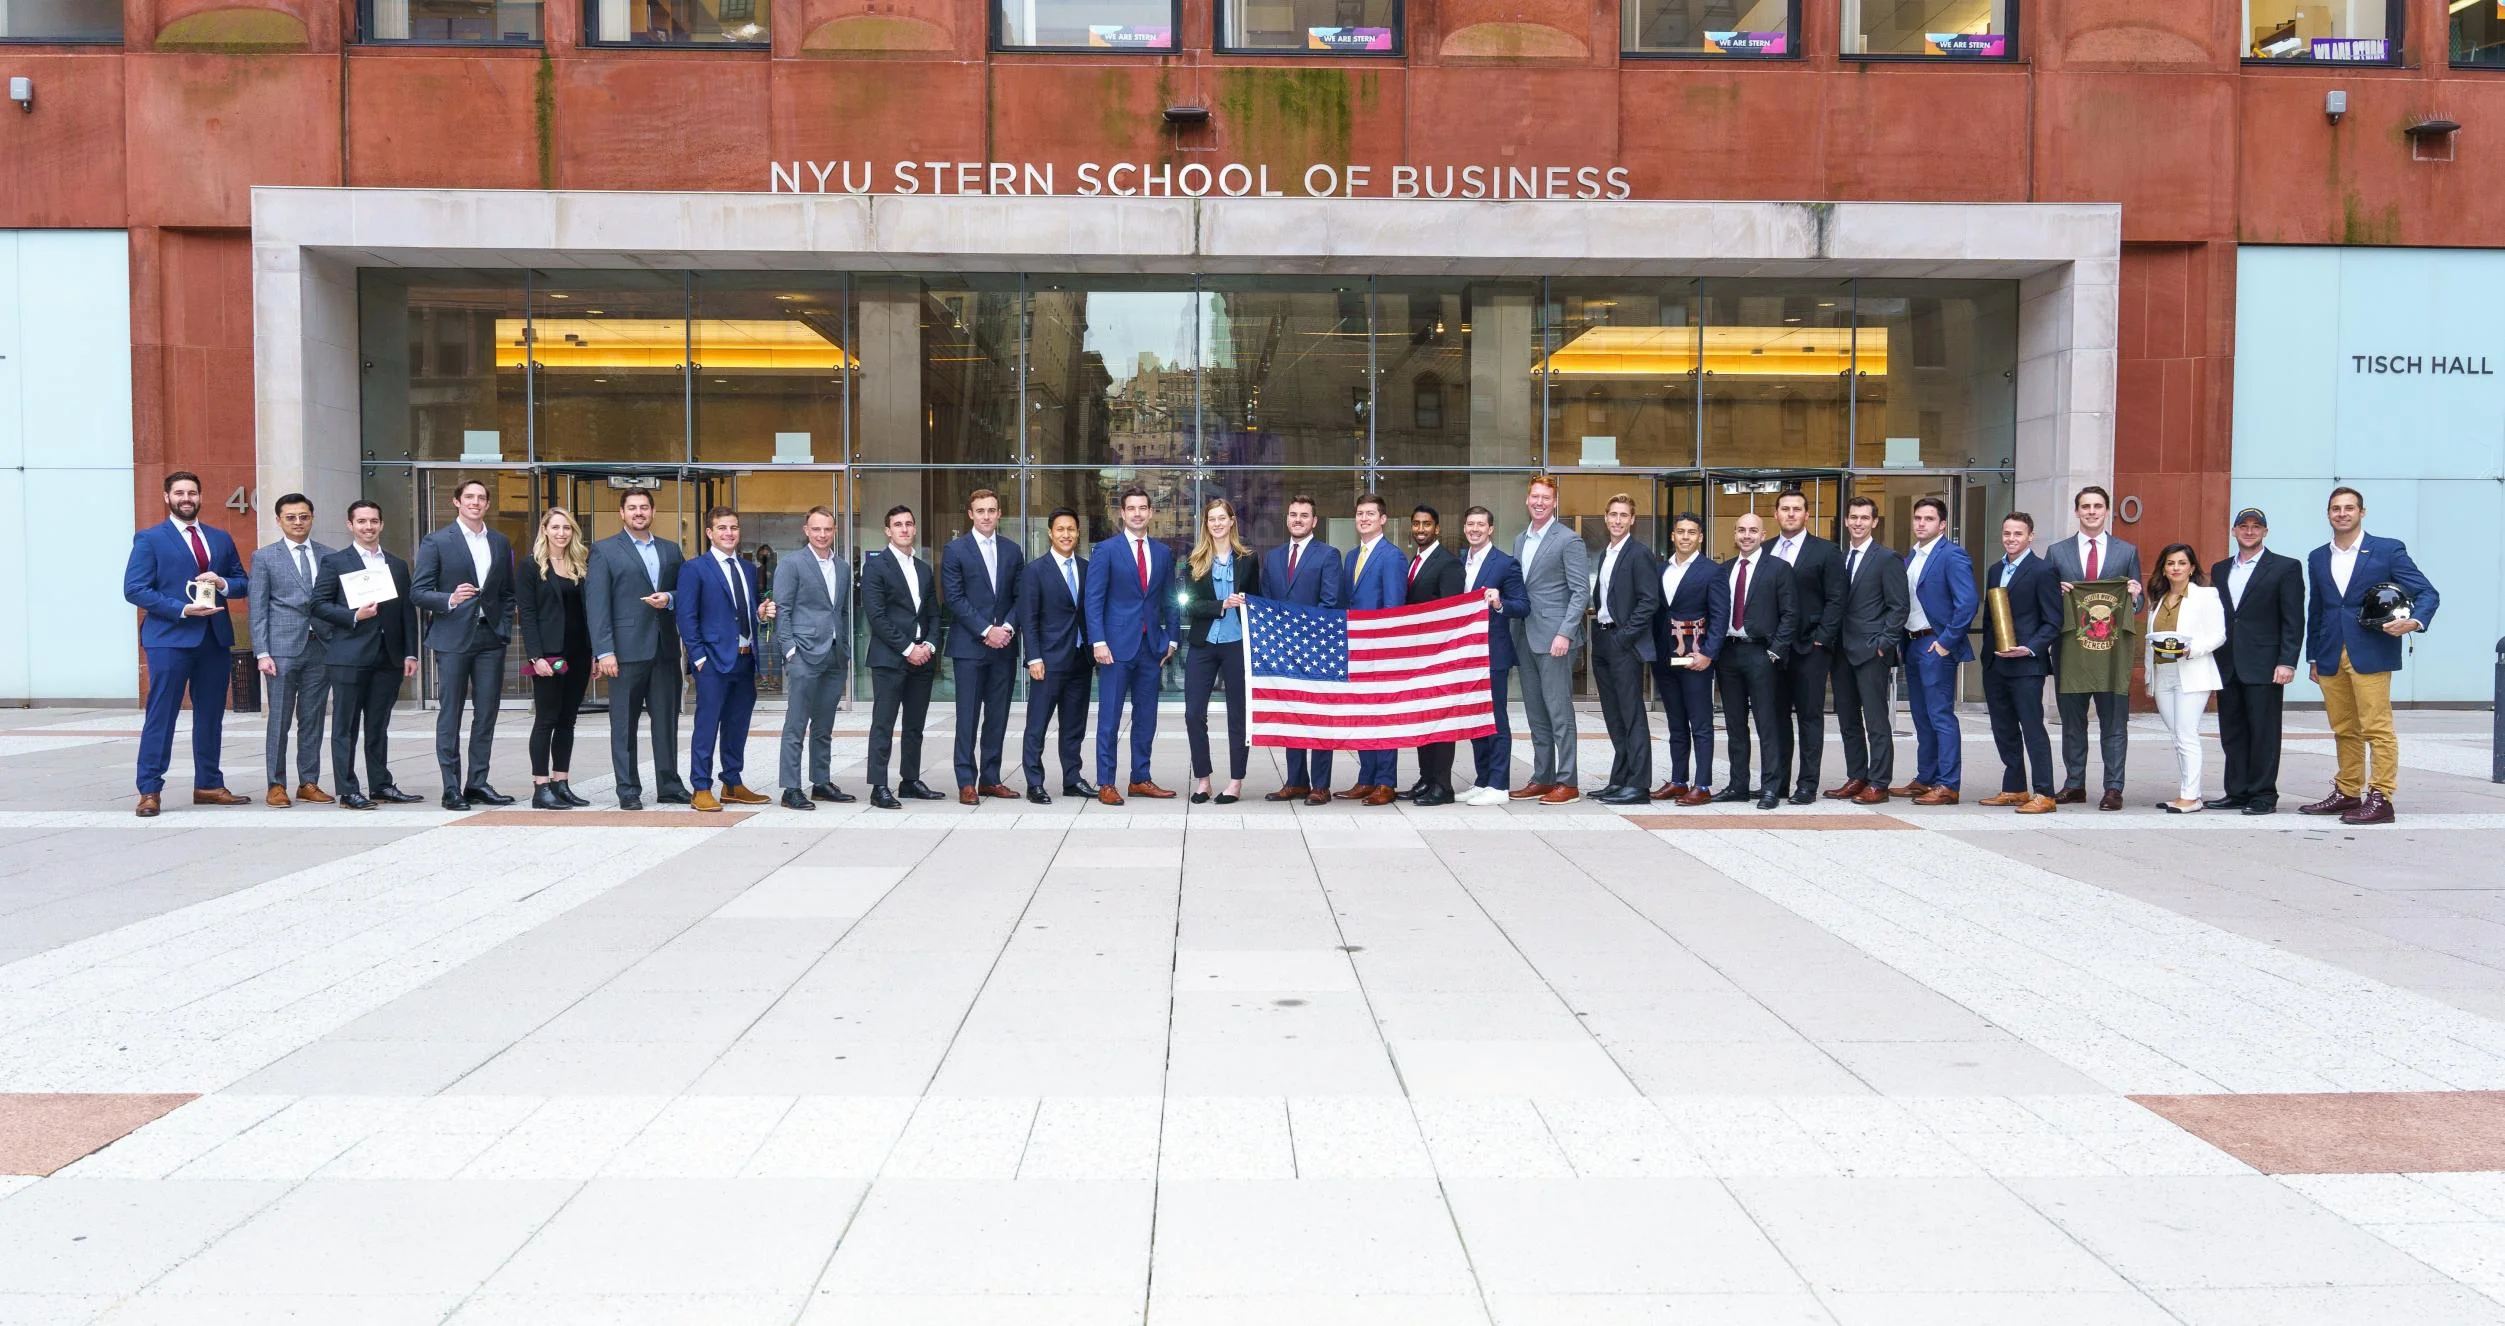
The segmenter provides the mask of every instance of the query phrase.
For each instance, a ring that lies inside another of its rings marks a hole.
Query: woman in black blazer
[[[1222,806],[1238,802],[1250,752],[1246,736],[1246,674],[1240,608],[1245,597],[1260,594],[1258,561],[1239,536],[1234,508],[1225,497],[1214,497],[1204,507],[1203,527],[1184,568],[1183,602],[1186,633],[1186,727],[1195,781],[1190,800],[1196,804],[1209,802],[1213,767],[1208,738],[1208,707],[1212,687],[1223,682],[1226,692],[1230,780],[1214,800]]]
[[[591,804],[571,791],[568,771],[578,715],[590,677],[591,651],[583,588],[588,566],[587,545],[574,519],[563,508],[551,508],[544,516],[529,557],[520,560],[515,589],[525,653],[524,671],[533,687],[533,721],[529,741],[534,783],[533,808],[563,810]]]

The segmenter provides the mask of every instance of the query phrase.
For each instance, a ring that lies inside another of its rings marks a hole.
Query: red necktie
[[[1409,586],[1413,588],[1416,577],[1425,559],[1423,554],[1417,559],[1412,562],[1409,569],[1407,579]]]
[[[1749,559],[1743,558],[1738,562],[1732,598],[1730,629],[1746,632],[1745,615],[1749,564]]]
[[[209,553],[196,526],[185,526],[190,547],[196,562],[198,571],[206,573],[210,569],[211,561]]]
[[[1296,575],[1300,548],[1299,544],[1291,543],[1286,575],[1288,582],[1291,588]]]
[[[1140,588],[1143,594],[1148,593],[1150,580],[1149,561],[1144,539],[1134,541],[1135,556],[1138,564]]]
[[[2085,568],[2085,579],[2089,581],[2098,580],[2100,567],[2099,541],[2091,540],[2088,546]]]

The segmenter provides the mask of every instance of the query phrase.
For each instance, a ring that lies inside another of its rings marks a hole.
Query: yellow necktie
[[[1356,572],[1357,578],[1362,579],[1367,559],[1370,554],[1373,545],[1369,544],[1362,547],[1356,565]]]

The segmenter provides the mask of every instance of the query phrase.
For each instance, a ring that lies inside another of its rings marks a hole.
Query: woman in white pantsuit
[[[2158,579],[2151,598],[2145,660],[2149,691],[2173,739],[2179,778],[2178,799],[2160,803],[2169,813],[2191,813],[2202,809],[2203,754],[2200,735],[2201,717],[2222,681],[2213,655],[2226,641],[2225,609],[2216,589],[2206,584],[2191,546],[2178,543],[2166,547],[2157,559]]]

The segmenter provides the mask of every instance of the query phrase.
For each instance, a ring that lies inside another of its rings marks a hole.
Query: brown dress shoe
[[[334,802],[335,798],[321,790],[317,785],[307,782],[298,785],[293,793],[295,800],[317,804],[325,804]]]
[[[1311,790],[1308,786],[1285,786],[1263,797],[1266,801],[1283,803],[1307,800]]]
[[[2099,802],[2099,810],[2107,812],[2120,811],[2123,807],[2123,798],[2119,789],[2109,789],[2104,792]]]
[[[1308,792],[1304,800],[1304,804],[1309,807],[1321,807],[1329,805],[1333,795],[1326,789],[1313,789]]]
[[[1362,801],[1371,794],[1374,789],[1371,785],[1360,783],[1333,794],[1337,799]]]
[[[1380,807],[1394,804],[1398,798],[1395,789],[1389,787],[1377,786],[1372,788],[1361,804],[1370,807]]]
[[[1840,786],[1822,793],[1823,798],[1849,801],[1858,796],[1869,784],[1867,779],[1852,779]]]
[[[2057,804],[2084,804],[2086,800],[2086,794],[2083,788],[2066,787],[2060,790],[2054,798]]]
[[[1127,790],[1130,796],[1151,799],[1171,799],[1177,794],[1170,790],[1162,788],[1151,780],[1130,783]]]
[[[158,817],[161,809],[161,799],[158,793],[140,793],[135,811],[137,817],[147,818]]]
[[[2358,808],[2361,802],[2359,797],[2341,792],[2336,787],[2322,800],[2299,807],[2299,813],[2307,815],[2344,815]]]
[[[1649,799],[1655,801],[1674,801],[1686,794],[1689,789],[1685,784],[1674,782],[1665,782],[1662,786],[1649,794]]]
[[[771,798],[756,792],[742,784],[732,783],[724,786],[720,799],[741,804],[761,805],[771,803]]]
[[[1887,803],[1892,796],[1888,788],[1877,786],[1867,786],[1852,798],[1853,804],[1866,805],[1878,805]]]
[[[1712,804],[1712,794],[1709,788],[1700,785],[1689,790],[1686,794],[1679,798],[1677,804],[1684,807],[1698,807]]]
[[[690,803],[693,810],[700,812],[717,812],[722,810],[722,805],[711,789],[700,789],[693,793]]]
[[[994,799],[1017,799],[1019,794],[1005,785],[996,783],[980,789],[983,796]]]
[[[1549,792],[1555,789],[1556,785],[1552,784],[1535,782],[1508,793],[1510,800],[1536,800],[1542,798]]]
[[[1097,796],[1101,804],[1109,806],[1120,806],[1125,804],[1122,794],[1109,784],[1099,786]]]
[[[2027,797],[2017,809],[2017,814],[2032,815],[2055,813],[2058,804],[2050,797],[2038,794]]]
[[[1580,799],[1582,795],[1576,786],[1555,785],[1538,799],[1539,804],[1546,805],[1566,804]]]
[[[2341,815],[2339,820],[2344,824],[2358,826],[2390,824],[2395,822],[2396,816],[2393,804],[2378,790],[2369,787],[2356,807]]]
[[[1916,781],[1904,785],[1892,787],[1887,789],[1891,796],[1916,800],[1933,790],[1932,785]]]
[[[960,787],[958,798],[961,805],[972,807],[979,804],[979,795],[977,789],[972,786]]]
[[[292,803],[284,787],[280,784],[269,784],[265,800],[267,805],[276,808],[289,808]]]
[[[1980,800],[1979,804],[1988,807],[2005,807],[2022,805],[2031,799],[2029,793],[2018,791],[2004,791]]]
[[[249,804],[249,799],[226,788],[195,789],[192,799],[195,805],[218,805],[231,806]]]
[[[1959,804],[1959,792],[1955,789],[1934,786],[1913,800],[1915,805],[1922,806],[1951,806]]]

